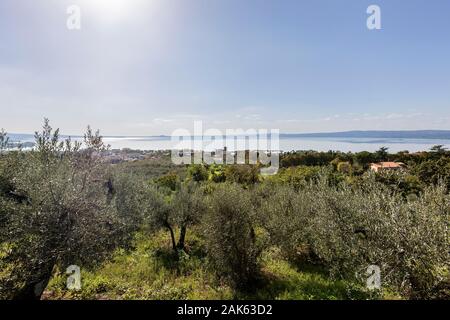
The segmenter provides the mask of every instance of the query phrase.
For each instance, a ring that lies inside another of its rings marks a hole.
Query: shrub
[[[231,165],[226,167],[225,170],[226,181],[231,183],[235,183],[240,184],[246,186],[250,186],[255,184],[260,181],[259,171],[259,167],[256,165],[243,165],[240,164],[236,165]]]
[[[268,177],[267,180],[274,181],[283,184],[287,184],[297,189],[303,188],[305,186],[311,181],[317,180],[322,169],[319,167],[297,166],[299,167],[292,167],[280,170],[276,175]]]
[[[212,164],[209,169],[209,176],[208,180],[213,182],[218,183],[225,182],[226,180],[225,170],[223,165]]]
[[[253,210],[249,194],[240,187],[236,185],[222,185],[216,189],[211,198],[210,209],[207,216],[204,229],[206,237],[208,255],[216,272],[221,276],[229,280],[231,285],[238,290],[252,290],[259,273],[259,259],[262,247],[257,241],[255,233]]]
[[[349,175],[351,174],[353,170],[352,165],[348,162],[339,162],[337,165],[337,171],[341,173],[343,173]]]
[[[423,162],[415,167],[411,170],[417,175],[422,182],[429,184],[438,184],[440,181],[446,184],[447,188],[450,188],[450,158],[442,157],[440,159],[436,160],[433,159]]]
[[[9,276],[1,279],[2,296],[15,299],[39,299],[46,286],[56,266],[61,265],[65,267],[71,264],[96,264],[109,254],[121,240],[120,227],[123,223],[112,205],[111,190],[108,185],[108,173],[98,155],[106,149],[98,132],[94,133],[88,128],[84,141],[85,148],[81,150],[81,143],[69,141],[60,141],[58,130],[53,131],[46,119],[42,132],[36,134],[36,149],[26,153],[21,153],[15,158],[17,170],[13,171],[13,177],[6,177],[9,182],[9,196],[0,195],[3,209],[2,218],[7,221],[7,225],[1,225],[1,234],[7,234],[11,249],[5,257],[0,261],[0,265],[13,266]]]
[[[177,191],[180,187],[180,180],[176,172],[172,172],[170,173],[162,176],[155,179],[154,180],[157,185],[161,187],[166,188],[172,191]]]
[[[208,171],[204,165],[200,164],[189,165],[187,176],[188,174],[188,180],[193,180],[191,181],[198,182],[207,181],[209,175]]]
[[[148,208],[145,204],[145,199],[146,195],[145,191],[147,187],[145,181],[132,173],[126,174],[119,170],[115,172],[108,182],[112,191],[112,201],[118,216],[122,222],[121,232],[126,239],[130,242],[135,232],[141,228],[145,218]]]
[[[378,265],[382,271],[382,280],[385,285],[394,287],[413,297],[430,298],[438,294],[438,288],[442,286],[448,276],[449,259],[448,252],[450,245],[447,232],[450,209],[450,199],[444,187],[429,187],[416,199],[408,200],[400,193],[376,181],[372,175],[363,180],[356,189],[342,183],[339,187],[331,187],[326,179],[322,179],[316,184],[310,184],[300,192],[293,192],[288,189],[280,189],[263,201],[261,207],[261,214],[272,240],[289,256],[295,256],[300,248],[305,248],[325,266],[329,269],[332,275],[343,278],[353,278],[356,272],[364,272],[369,265]]]
[[[309,259],[309,252],[305,246],[307,229],[305,228],[308,224],[308,217],[305,206],[308,202],[304,200],[306,193],[297,193],[292,187],[280,185],[273,189],[263,189],[257,190],[258,194],[265,193],[265,197],[262,201],[258,210],[261,223],[269,234],[271,244],[280,247],[285,257],[292,261],[300,262],[300,260]]]

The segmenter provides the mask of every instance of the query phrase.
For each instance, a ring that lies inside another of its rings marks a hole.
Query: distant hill
[[[284,137],[289,138],[289,137],[296,138],[306,137],[313,138],[380,138],[403,139],[450,139],[450,130],[419,130],[415,131],[353,131],[339,132],[317,133],[280,134],[280,137]]]
[[[9,136],[10,141],[27,141],[34,140],[34,135],[32,134],[22,134],[8,133],[8,138]]]
[[[377,131],[374,130],[370,131],[356,131],[334,132],[304,133],[281,133],[280,138],[371,138],[394,139],[437,139],[450,140],[450,130],[422,130],[400,131]],[[30,141],[34,141],[34,134],[8,134],[8,135],[12,141],[19,141],[23,142]],[[137,138],[146,139],[150,138],[155,139],[170,139],[170,136],[164,135],[160,135],[158,136],[145,136],[140,137],[126,136],[105,136],[105,138]],[[71,136],[74,138],[79,138],[82,136]],[[67,136],[62,135],[61,138],[66,138]]]

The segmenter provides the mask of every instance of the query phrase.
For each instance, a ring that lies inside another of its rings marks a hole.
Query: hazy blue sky
[[[66,134],[79,134],[87,124],[101,129],[104,134],[137,135],[169,134],[176,128],[192,128],[194,120],[204,120],[205,127],[226,128],[275,128],[285,132],[303,132],[382,129],[450,129],[450,0],[307,0],[113,0],[109,8],[106,0],[0,0],[0,126],[11,132],[32,132],[40,127],[43,117],[47,117]],[[66,27],[66,9],[69,4],[78,4],[82,10],[81,31],[69,31]],[[367,8],[371,4],[380,5],[382,12],[382,30],[371,31],[366,28]]]

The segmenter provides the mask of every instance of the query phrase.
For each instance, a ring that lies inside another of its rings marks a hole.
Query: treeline
[[[295,151],[282,153],[281,159],[280,161],[281,167],[287,167],[303,165],[308,166],[324,166],[341,162],[348,162],[355,165],[358,165],[366,169],[372,163],[388,161],[402,162],[408,165],[414,166],[431,160],[450,159],[450,151],[446,150],[443,145],[436,145],[429,150],[431,151],[426,151],[411,153],[407,151],[403,151],[396,153],[389,153],[387,147],[381,147],[378,151],[374,152],[363,151],[354,153],[350,152],[346,153],[337,151],[320,152],[314,151]]]
[[[337,172],[343,173],[348,176],[359,176],[366,173],[371,163],[390,161],[405,163],[407,174],[403,174],[403,178],[407,183],[415,185],[410,188],[418,188],[422,185],[436,184],[439,180],[450,187],[450,151],[445,149],[442,145],[436,145],[428,151],[413,153],[406,151],[395,153],[389,153],[387,148],[383,147],[375,152],[367,152],[347,153],[331,151],[326,152],[308,151],[294,151],[281,154],[280,164],[282,168],[289,168],[301,166],[316,167],[322,167],[327,166]]]
[[[40,299],[52,275],[74,264],[84,269],[94,268],[106,261],[117,248],[131,249],[133,233],[144,230],[149,237],[164,229],[170,237],[170,256],[175,264],[194,251],[203,250],[209,269],[238,292],[257,290],[266,280],[260,264],[263,252],[276,248],[293,265],[310,264],[327,269],[331,277],[346,279],[362,284],[367,266],[376,265],[381,268],[383,288],[396,291],[408,298],[446,298],[449,293],[449,231],[450,197],[446,183],[440,178],[411,192],[397,185],[402,173],[374,174],[367,172],[355,178],[351,172],[339,171],[331,163],[303,165],[283,169],[275,176],[264,178],[258,174],[258,166],[188,166],[186,175],[171,173],[150,180],[135,172],[103,163],[101,155],[106,148],[99,133],[88,128],[83,144],[68,140],[60,142],[58,130],[53,131],[47,120],[42,131],[36,134],[36,149],[31,151],[0,152],[0,299]],[[189,238],[194,233],[203,239],[204,248],[198,248]],[[2,133],[0,148],[6,139]],[[446,154],[435,160],[448,159]]]

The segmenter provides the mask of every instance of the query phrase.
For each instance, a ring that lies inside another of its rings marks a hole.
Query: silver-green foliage
[[[226,184],[216,188],[211,197],[210,202],[210,207],[204,225],[204,229],[207,245],[208,254],[216,272],[230,281],[231,285],[238,289],[243,290],[251,289],[257,279],[259,272],[259,259],[262,247],[257,240],[255,230],[255,214],[249,193],[241,187],[237,185]]]
[[[56,265],[64,270],[68,265],[77,264],[81,266],[93,265],[107,255],[120,242],[122,221],[115,208],[110,189],[107,184],[108,172],[101,160],[101,155],[106,149],[98,132],[94,133],[89,127],[84,139],[84,144],[69,140],[61,141],[58,130],[53,131],[46,119],[42,132],[36,132],[36,148],[31,151],[8,154],[6,159],[7,167],[14,167],[14,172],[5,172],[10,190],[0,196],[1,201],[8,205],[2,209],[2,217],[6,222],[2,227],[2,233],[7,235],[1,239],[1,245],[7,249],[2,252],[0,264],[9,271],[2,275],[0,284],[2,297],[22,299],[35,299],[40,297]]]
[[[145,218],[143,222],[153,230],[164,229],[170,233],[172,245],[172,249],[176,252],[185,249],[185,241],[188,228],[193,226],[199,223],[204,214],[206,207],[205,207],[203,191],[195,181],[180,185],[178,189],[174,191],[166,188],[159,188],[153,184],[147,184],[144,188],[145,198],[143,202],[145,209]],[[179,229],[179,237],[177,242],[175,235],[177,229]]]
[[[260,215],[264,225],[270,233],[273,243],[279,245],[289,257],[306,253],[327,266],[334,276],[352,277],[356,274],[364,275],[366,268],[370,265],[377,265],[382,269],[382,282],[416,297],[434,297],[438,288],[448,279],[450,246],[448,231],[450,208],[450,198],[444,186],[426,188],[419,197],[409,200],[405,199],[402,195],[368,177],[363,184],[356,188],[342,183],[339,187],[331,187],[326,179],[310,184],[300,191],[296,192],[287,187],[274,189],[272,194],[261,205]]]

